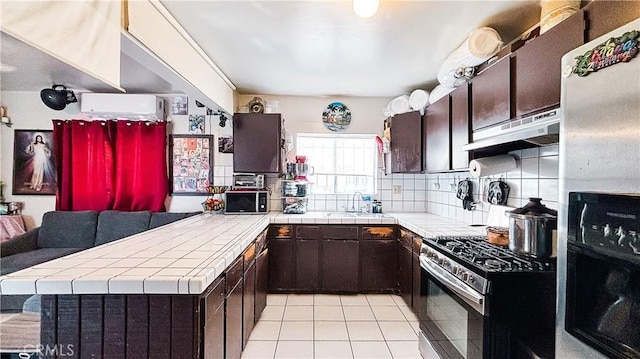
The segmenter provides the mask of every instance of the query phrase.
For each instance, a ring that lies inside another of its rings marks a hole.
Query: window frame
[[[338,195],[351,194],[358,191],[367,194],[376,195],[378,190],[377,186],[378,176],[378,165],[379,159],[376,141],[375,143],[376,134],[332,134],[310,133],[296,133],[296,153],[303,154],[305,150],[301,150],[300,139],[308,138],[311,139],[320,139],[324,138],[333,140],[333,153],[337,156],[334,160],[334,168],[338,168],[336,160],[339,157],[338,152],[339,139],[353,140],[354,139],[371,140],[371,155],[373,156],[371,173],[362,175],[357,174],[341,173],[335,172],[323,175],[333,176],[333,191],[326,191],[318,192],[316,188],[311,194],[316,195]],[[372,190],[364,189],[358,189],[341,192],[335,191],[339,186],[338,182],[340,177],[345,178],[349,176],[363,176],[366,178],[371,178]],[[313,159],[310,164],[313,166]]]

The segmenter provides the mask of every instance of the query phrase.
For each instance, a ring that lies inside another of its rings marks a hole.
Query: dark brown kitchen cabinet
[[[370,292],[390,292],[398,287],[397,278],[398,266],[396,232],[394,226],[364,226],[361,231],[360,252],[361,291]]]
[[[471,80],[472,106],[472,127],[473,131],[511,119],[511,60],[510,56],[505,56],[489,67]]]
[[[321,226],[308,226],[303,225],[295,227],[296,236],[295,241],[295,261],[296,265],[295,278],[295,283],[296,289],[303,291],[317,291],[320,285],[319,268],[320,245],[321,231]]]
[[[326,240],[322,239],[322,255],[321,266],[322,290],[328,292],[349,292],[353,293],[358,292],[359,286],[359,240],[344,240],[332,239]]]
[[[421,289],[421,270],[419,257],[420,253],[420,249],[422,245],[422,237],[412,232],[413,238],[413,245],[412,247],[413,255],[412,266],[413,270],[412,301],[412,308],[414,313],[418,313],[418,309],[420,301]]]
[[[255,252],[256,248],[255,241],[244,251],[243,256],[244,265],[243,286],[243,311],[242,344],[243,349],[246,347],[250,334],[253,329],[255,321],[255,300],[256,278]]]
[[[392,173],[404,173],[421,172],[424,170],[422,134],[422,117],[419,111],[414,111],[393,116],[390,120],[391,125],[390,129],[391,137],[390,143],[391,155],[391,169]]]
[[[255,321],[257,322],[266,306],[266,302],[269,285],[269,249],[265,248],[256,258],[256,278],[255,301]]]
[[[243,258],[239,257],[229,266],[226,272],[226,283],[225,316],[225,358],[230,359],[239,359],[241,356],[243,341]]]
[[[462,147],[470,142],[471,138],[470,115],[470,107],[469,84],[466,83],[456,88],[451,94],[451,169],[455,170],[459,170],[468,168],[470,157],[469,152],[462,149]]]
[[[257,237],[255,242],[256,246],[256,265],[255,304],[254,310],[255,320],[257,322],[266,305],[266,301],[269,285],[269,255],[267,229]]]
[[[276,225],[269,228],[269,275],[269,292],[286,292],[295,289],[294,280],[294,249],[293,230],[291,225]]]
[[[398,269],[397,246],[397,242],[394,238],[393,240],[362,240],[360,243],[360,258],[362,278],[361,285],[361,290],[368,292],[388,292],[397,288],[397,275]]]
[[[233,164],[234,172],[263,173],[282,173],[283,152],[282,137],[282,119],[280,114],[235,113],[233,119],[233,126],[234,148]]]
[[[413,283],[413,269],[412,262],[413,258],[412,247],[412,235],[407,231],[401,228],[398,240],[399,243],[398,248],[398,281],[400,294],[406,305],[412,307]]]
[[[623,0],[619,1],[603,0],[595,0],[588,3],[583,9],[586,15],[587,24],[586,29],[586,40],[587,42],[595,39],[626,24],[635,19],[640,18],[640,1],[633,1]]]
[[[354,226],[322,226],[322,238],[321,279],[321,290],[328,292],[357,292],[359,289],[359,264],[360,260],[359,241],[359,234],[358,227]]]
[[[520,117],[556,107],[560,105],[561,63],[562,56],[569,51],[583,44],[584,36],[584,13],[580,10],[538,37],[530,41],[516,51],[514,56],[515,66],[514,82],[515,92],[515,116]]]
[[[424,131],[426,162],[426,171],[431,172],[448,171],[450,167],[450,98],[449,94],[429,106],[426,110],[424,118]]]
[[[223,276],[222,276],[214,282],[201,297],[201,303],[200,307],[204,317],[201,345],[200,350],[203,358],[220,359],[224,358],[224,341],[225,311],[224,305],[225,301],[225,281]]]

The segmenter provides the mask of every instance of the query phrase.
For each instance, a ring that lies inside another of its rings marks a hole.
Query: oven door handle
[[[460,295],[467,301],[474,305],[474,308],[484,315],[484,296],[474,291],[464,284],[459,283],[460,280],[439,267],[427,258],[423,257],[420,258],[421,266],[430,274],[439,280],[448,287]]]

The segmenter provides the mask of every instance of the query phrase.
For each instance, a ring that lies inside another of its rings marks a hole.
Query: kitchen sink
[[[334,218],[332,217],[347,218],[351,217],[358,218],[388,218],[392,217],[383,213],[375,213],[355,212],[325,212],[324,215],[325,217]]]

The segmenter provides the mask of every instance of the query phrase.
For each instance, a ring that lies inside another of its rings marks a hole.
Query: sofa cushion
[[[52,211],[44,214],[42,223],[38,237],[38,247],[43,248],[89,248],[94,245],[97,225],[98,212],[94,211]]]
[[[4,275],[10,273],[20,270],[54,259],[83,250],[84,248],[41,248],[31,251],[17,254],[5,257],[2,258],[2,263],[0,271],[0,275]]]
[[[139,233],[148,230],[151,215],[150,211],[127,212],[112,210],[101,211],[98,218],[97,232],[95,240],[95,246],[113,241]]]
[[[156,228],[194,215],[200,214],[202,212],[154,212],[153,214],[152,212],[149,228],[150,229]]]

